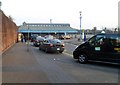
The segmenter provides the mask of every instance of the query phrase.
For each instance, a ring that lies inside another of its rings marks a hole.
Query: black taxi
[[[116,63],[120,64],[120,34],[99,34],[95,35],[89,39],[89,40],[82,44],[77,47],[73,52],[73,58],[75,59],[79,59],[77,60],[81,63],[85,63],[89,60],[101,61],[105,62],[109,62]]]

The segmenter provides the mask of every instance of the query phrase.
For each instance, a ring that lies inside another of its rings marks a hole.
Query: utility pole
[[[82,33],[81,26],[81,22],[82,16],[81,15],[82,11],[78,12],[80,13],[80,41],[82,41]]]
[[[118,34],[120,34],[120,0],[118,3]]]
[[[28,26],[26,22],[24,23],[27,28],[27,32],[28,30],[27,35],[27,52],[29,52],[29,23]]]
[[[2,2],[0,0],[0,9],[1,11]]]
[[[52,24],[52,19],[50,19],[50,24]]]
[[[28,47],[27,51],[29,52],[29,25],[27,26],[28,30],[28,42],[27,45],[28,43]]]

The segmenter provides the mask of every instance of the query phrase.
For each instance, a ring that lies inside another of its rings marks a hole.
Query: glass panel
[[[120,36],[109,36],[109,42],[112,44],[110,45],[116,46],[120,46]]]

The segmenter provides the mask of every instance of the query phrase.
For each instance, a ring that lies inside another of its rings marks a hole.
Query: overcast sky
[[[113,28],[118,26],[118,1],[120,0],[1,0],[2,4],[2,6],[1,8],[7,16],[11,15],[14,19],[14,21],[17,25],[21,25],[24,21],[28,23],[50,23],[50,19],[52,19],[52,23],[70,23],[71,27],[78,29],[80,28],[80,16],[79,11],[82,11],[82,29],[86,29],[90,28],[91,29],[94,27],[102,28],[107,27]]]

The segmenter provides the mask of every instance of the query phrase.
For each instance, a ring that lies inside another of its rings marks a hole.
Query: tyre
[[[59,51],[59,53],[62,53],[64,51]]]
[[[83,54],[80,54],[78,58],[78,61],[83,64],[87,62],[87,55]]]

